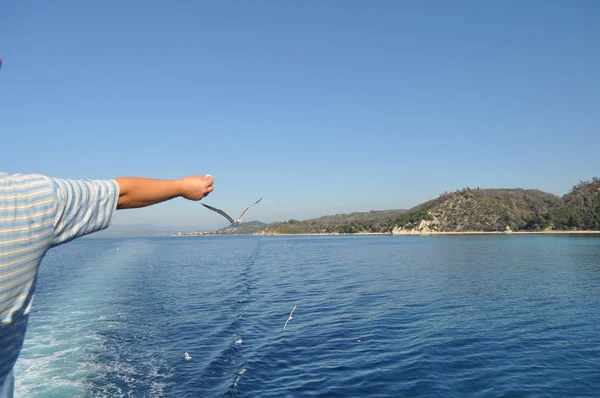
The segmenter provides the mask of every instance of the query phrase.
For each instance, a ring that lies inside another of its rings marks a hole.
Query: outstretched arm
[[[181,196],[189,200],[199,201],[213,191],[213,178],[209,175],[204,177],[195,175],[191,175],[182,179],[174,180],[164,180],[136,177],[123,177],[115,178],[119,186],[119,196],[117,209],[126,209],[143,207],[155,204]]]
[[[54,213],[54,238],[51,245],[56,246],[70,241],[79,237],[103,230],[109,226],[116,209],[126,209],[144,207],[165,201],[180,196],[190,200],[198,201],[213,191],[213,178],[209,175],[204,177],[193,175],[177,180],[161,180],[138,177],[122,177],[110,180],[71,180],[41,176],[51,184],[48,188],[54,192],[54,199],[51,208]]]

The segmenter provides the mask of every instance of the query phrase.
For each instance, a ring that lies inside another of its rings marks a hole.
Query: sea
[[[130,238],[83,238],[50,250],[42,262],[24,347],[15,368],[15,397],[482,397],[600,397],[600,235],[498,235],[426,236],[221,236]]]

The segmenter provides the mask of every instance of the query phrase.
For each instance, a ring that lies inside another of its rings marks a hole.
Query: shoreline
[[[600,231],[596,230],[585,230],[580,231],[513,231],[509,232],[503,231],[467,231],[445,232],[415,232],[397,233],[392,235],[398,236],[423,235],[514,235],[541,234],[545,235],[558,234],[600,234]]]
[[[538,234],[542,235],[571,234],[576,235],[593,234],[595,235],[600,234],[599,230],[585,230],[580,231],[514,231],[510,232],[500,231],[467,231],[445,232],[420,232],[388,233],[378,232],[370,233],[366,232],[356,233],[309,233],[287,234],[274,233],[260,234],[255,233],[251,234],[216,234],[180,235],[172,234],[171,237],[225,236],[376,236],[380,235],[395,236],[437,236],[460,235],[529,235]]]
[[[560,230],[556,231],[513,231],[509,232],[503,231],[463,231],[441,232],[416,232],[386,233],[369,233],[365,232],[361,233],[313,233],[291,234],[281,234],[277,233],[265,234],[251,234],[257,236],[339,236],[370,235],[408,236],[432,236],[437,235],[441,236],[448,235],[515,235],[544,234],[542,235],[562,234],[600,234],[600,230],[563,231]]]

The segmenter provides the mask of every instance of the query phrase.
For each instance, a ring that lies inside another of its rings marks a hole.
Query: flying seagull
[[[241,224],[242,220],[243,217],[250,208],[262,200],[262,198],[259,199],[259,200],[254,203],[244,210],[244,211],[240,216],[239,218],[235,219],[235,220],[222,210],[202,203],[202,205],[213,211],[217,212],[223,216],[228,219],[232,226],[238,226]]]
[[[293,319],[292,314],[296,308],[296,305],[295,305],[291,312],[290,313],[290,314],[284,325],[283,329],[284,331],[289,321]]]

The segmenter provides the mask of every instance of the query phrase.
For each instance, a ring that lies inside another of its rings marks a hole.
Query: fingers
[[[214,189],[211,185],[210,187],[207,187],[203,194],[201,196],[198,200],[200,200],[204,198],[210,194]]]
[[[213,185],[214,181],[213,177],[209,174],[206,174],[205,179],[208,184],[206,187],[206,190],[203,196],[204,197],[205,197],[214,190],[214,186]]]
[[[181,196],[189,200],[197,201],[202,199],[214,190],[213,185],[214,181],[213,177],[209,174],[205,175],[205,176],[193,174],[188,176],[183,179],[182,190]]]

